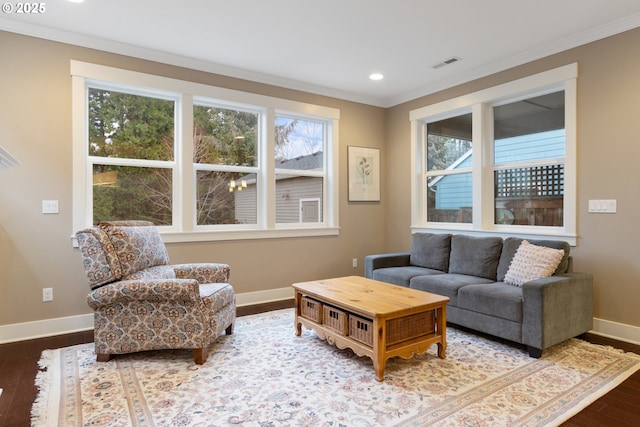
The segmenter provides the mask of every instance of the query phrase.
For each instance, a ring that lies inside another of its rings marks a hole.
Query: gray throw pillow
[[[497,271],[497,281],[503,281],[514,255],[524,239],[513,237],[504,239],[502,252]],[[570,252],[570,247],[569,243],[564,241],[542,240],[534,240],[526,239],[532,244],[557,249],[562,249],[565,253],[554,273],[554,274],[561,274],[567,272],[569,260],[568,259]]]
[[[449,262],[451,234],[414,233],[413,238],[412,248],[410,256],[410,264],[421,267],[433,269],[446,272],[449,266]]]
[[[451,240],[451,255],[449,263],[449,273],[454,273],[486,278],[492,280],[496,280],[497,269],[502,249],[502,238],[498,237],[479,237],[463,235],[454,235]]]

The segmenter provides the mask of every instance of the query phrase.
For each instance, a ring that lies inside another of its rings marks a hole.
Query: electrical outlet
[[[43,302],[46,302],[53,301],[53,288],[43,288],[42,290],[42,294]]]
[[[358,265],[358,260],[357,258],[353,258],[352,261],[352,267],[356,268]]]

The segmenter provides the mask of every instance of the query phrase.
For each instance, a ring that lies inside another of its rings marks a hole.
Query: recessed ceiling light
[[[374,73],[369,76],[370,79],[375,81],[380,80],[381,80],[385,77],[380,73]]]
[[[83,0],[68,0],[71,2],[76,3],[81,3],[85,1]]]

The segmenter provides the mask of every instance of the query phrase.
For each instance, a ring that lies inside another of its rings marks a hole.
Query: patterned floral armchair
[[[76,233],[84,266],[91,290],[87,298],[88,305],[94,310],[95,350],[98,362],[108,361],[112,355],[159,349],[192,349],[195,363],[202,364],[207,360],[207,347],[224,331],[228,334],[232,333],[236,315],[236,303],[234,289],[228,282],[230,271],[228,264],[206,263],[170,265],[167,250],[156,228],[150,221],[115,221],[102,223]]]

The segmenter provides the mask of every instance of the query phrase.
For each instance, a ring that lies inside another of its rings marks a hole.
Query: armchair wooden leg
[[[110,354],[97,354],[96,357],[97,362],[107,362],[111,359],[112,355]]]
[[[207,349],[205,348],[200,348],[196,349],[193,349],[193,353],[194,361],[197,364],[201,365],[205,363],[207,359]]]
[[[234,323],[231,323],[225,330],[226,335],[231,335],[233,333]]]

